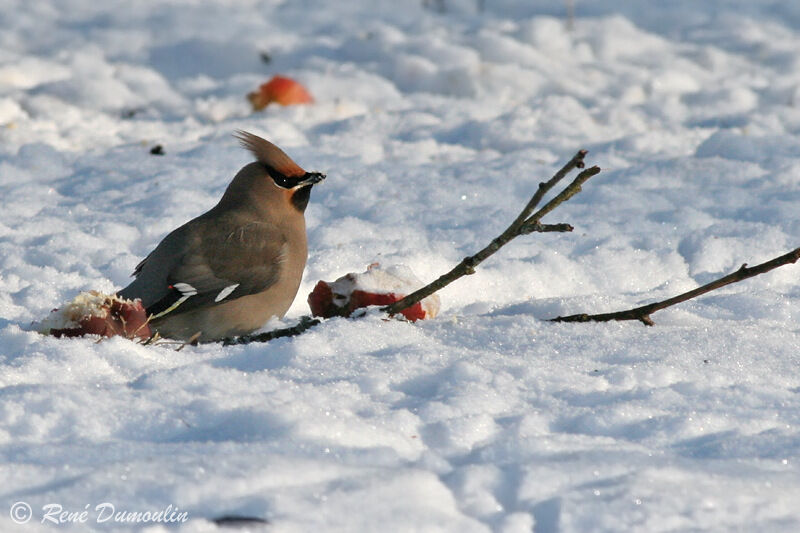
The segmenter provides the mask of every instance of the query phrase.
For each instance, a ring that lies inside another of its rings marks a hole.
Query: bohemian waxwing
[[[162,337],[208,341],[249,333],[264,325],[272,317],[282,317],[291,305],[299,287],[307,257],[307,242],[304,215],[312,186],[325,178],[324,174],[305,171],[275,145],[251,133],[237,131],[237,139],[258,159],[239,170],[216,206],[168,234],[160,243],[134,270],[136,279],[118,294],[124,298],[141,300],[151,318],[150,324]]]

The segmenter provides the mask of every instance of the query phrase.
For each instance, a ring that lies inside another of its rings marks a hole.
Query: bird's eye
[[[280,187],[288,189],[292,188],[292,184],[290,182],[289,178],[281,173],[269,168],[267,168],[268,173],[272,178],[275,183]]]

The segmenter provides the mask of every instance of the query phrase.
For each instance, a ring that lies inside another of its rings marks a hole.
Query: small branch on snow
[[[246,344],[257,342],[267,342],[277,338],[297,336],[303,333],[309,329],[321,323],[321,320],[313,318],[309,316],[303,316],[296,325],[290,327],[278,329],[258,334],[247,335],[231,338],[226,338],[221,341],[224,346]]]
[[[615,320],[619,321],[628,320],[638,320],[649,326],[655,325],[649,315],[655,312],[699,296],[724,286],[744,280],[767,272],[784,265],[795,263],[800,259],[800,247],[783,255],[753,267],[748,268],[745,263],[736,271],[700,287],[668,299],[643,306],[623,311],[591,315],[587,314],[579,314],[549,319],[555,322],[587,322],[591,321],[600,322]]]
[[[465,258],[450,271],[429,284],[398,301],[381,309],[388,314],[393,315],[419,302],[465,275],[473,274],[478,265],[516,237],[534,232],[559,231],[563,232],[572,231],[573,227],[567,224],[541,225],[540,219],[579,192],[586,181],[600,172],[600,168],[596,166],[584,170],[560,193],[534,214],[533,211],[547,193],[574,168],[584,168],[584,161],[587,151],[581,150],[547,182],[540,183],[538,189],[525,207],[507,229],[476,254]]]

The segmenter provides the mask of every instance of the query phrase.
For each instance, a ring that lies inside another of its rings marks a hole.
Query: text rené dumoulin
[[[42,506],[42,516],[41,523],[65,524],[70,523],[86,523],[90,521],[97,523],[180,523],[188,521],[188,513],[171,504],[162,509],[145,511],[117,510],[114,504],[106,501],[91,508],[91,504],[87,504],[84,509],[79,511],[63,509],[62,505],[55,503],[47,504]]]

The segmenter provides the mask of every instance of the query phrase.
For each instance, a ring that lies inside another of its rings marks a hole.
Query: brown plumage
[[[273,316],[282,317],[291,305],[300,283],[307,256],[307,248],[304,212],[313,185],[325,178],[323,174],[306,172],[275,145],[253,134],[239,130],[235,136],[258,159],[239,171],[216,206],[170,233],[134,270],[135,281],[118,293],[128,299],[140,298],[151,317],[150,325],[163,337],[188,340],[199,334],[199,341],[210,341],[248,333],[257,329]]]

